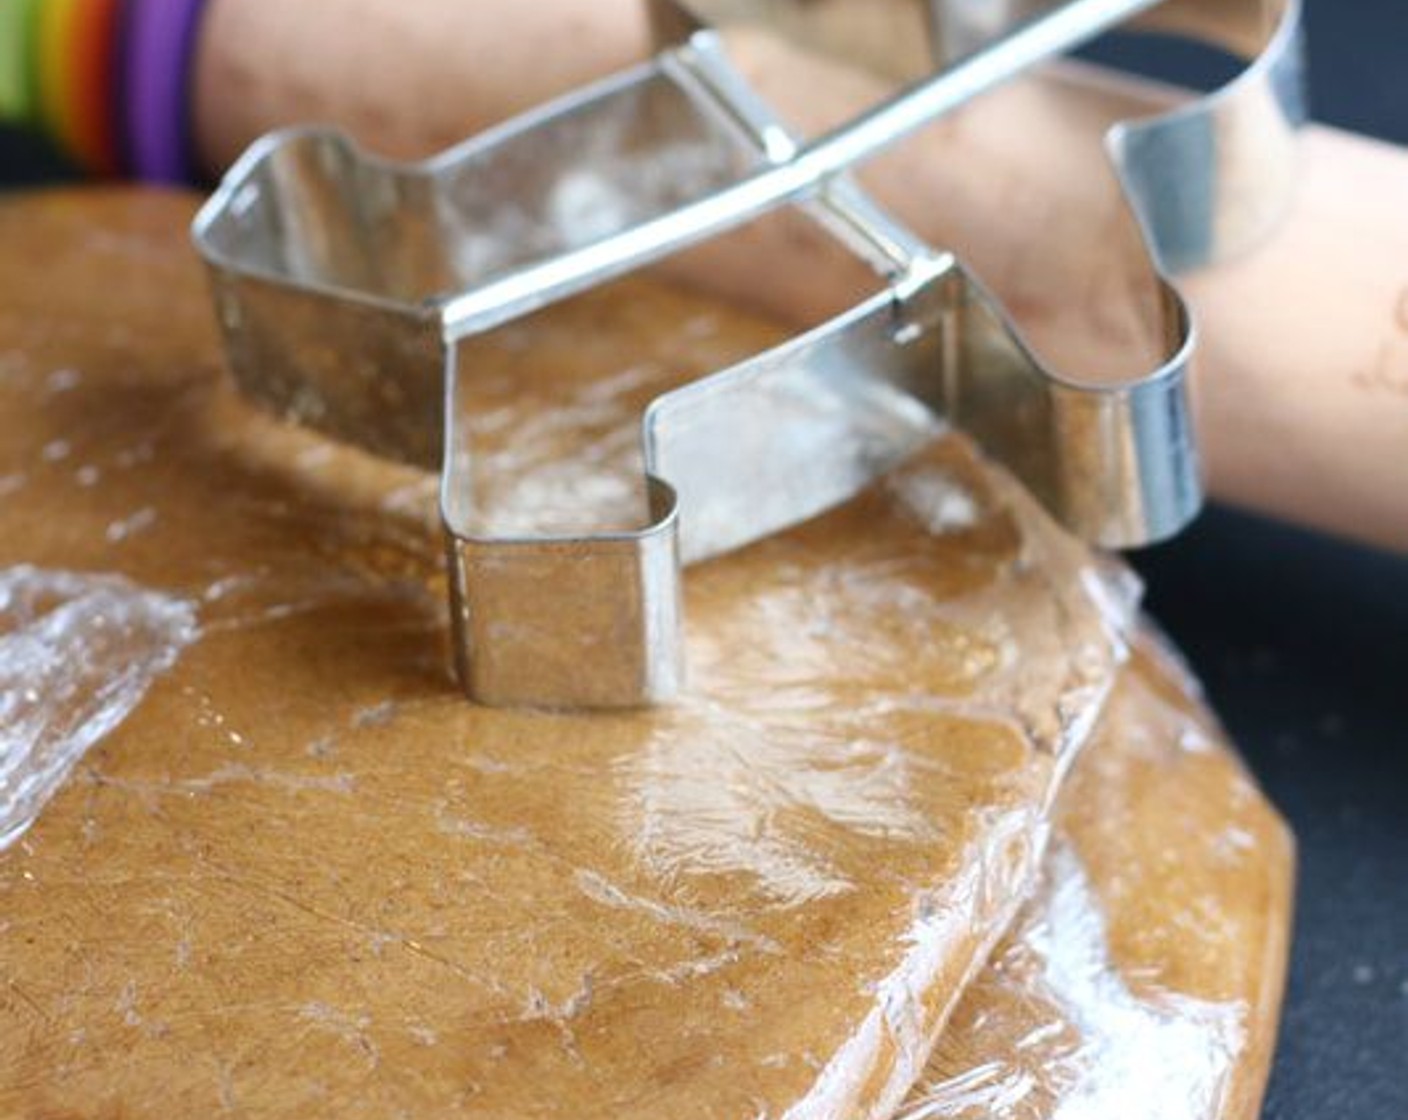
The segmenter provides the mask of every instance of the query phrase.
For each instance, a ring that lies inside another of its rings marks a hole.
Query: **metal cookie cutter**
[[[1185,382],[1194,344],[1189,314],[1170,277],[1233,252],[1267,230],[1290,190],[1293,130],[1302,117],[1297,0],[757,0],[654,0],[649,6],[660,49],[654,59],[416,165],[395,165],[365,155],[337,131],[298,128],[262,138],[240,159],[194,222],[194,239],[207,262],[234,377],[246,395],[276,412],[382,455],[440,470],[458,667],[467,694],[484,703],[618,708],[669,699],[682,682],[681,567],[764,537],[844,501],[933,436],[935,416],[968,430],[1071,528],[1102,547],[1136,546],[1177,532],[1199,508],[1201,492]],[[880,209],[845,175],[848,169],[987,88],[1132,16],[1153,28],[1204,38],[1253,61],[1231,85],[1168,115],[1115,128],[1106,145],[1164,284],[1160,306],[1163,364],[1117,385],[1080,384],[1044,368],[1022,344],[1003,312],[951,254],[929,247]],[[786,205],[800,208],[875,269],[877,293],[849,312],[771,351],[659,397],[644,415],[645,524],[625,530],[511,538],[476,532],[475,447],[460,410],[476,369],[458,360],[463,343],[549,304]],[[803,143],[787,131],[732,67],[723,43],[740,21],[910,83],[839,130]],[[872,49],[856,30],[879,22],[917,58]]]

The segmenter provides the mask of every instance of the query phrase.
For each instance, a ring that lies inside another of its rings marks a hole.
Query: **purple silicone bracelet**
[[[123,42],[123,76],[125,136],[128,150],[127,166],[138,178],[154,182],[177,183],[190,181],[192,172],[188,95],[197,27],[204,0],[127,0]]]

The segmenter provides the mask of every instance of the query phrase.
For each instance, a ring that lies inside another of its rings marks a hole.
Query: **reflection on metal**
[[[844,501],[931,437],[939,419],[968,430],[1073,530],[1103,547],[1130,547],[1176,533],[1198,509],[1201,493],[1185,381],[1194,341],[1189,317],[1170,277],[1233,252],[1268,229],[1289,192],[1290,135],[1302,116],[1297,0],[1007,0],[998,4],[968,0],[657,0],[650,6],[661,48],[653,60],[413,166],[369,158],[338,132],[291,129],[259,140],[195,219],[195,239],[208,264],[232,369],[246,395],[281,414],[383,455],[441,471],[458,663],[468,695],[487,704],[616,707],[667,700],[681,685],[680,566],[757,540]],[[1084,384],[1048,370],[1020,343],[1005,314],[949,253],[927,246],[883,212],[845,176],[849,168],[1002,80],[1134,16],[1149,27],[1198,36],[1254,59],[1232,85],[1164,117],[1116,127],[1107,146],[1163,281],[1159,310],[1162,363],[1120,384]],[[476,458],[463,408],[476,372],[461,360],[462,344],[552,303],[786,206],[798,206],[876,270],[876,294],[852,310],[783,346],[660,397],[644,417],[647,514],[642,528],[509,539],[484,530],[473,499]],[[907,85],[841,128],[804,144],[792,137],[729,64],[722,34],[741,20]]]

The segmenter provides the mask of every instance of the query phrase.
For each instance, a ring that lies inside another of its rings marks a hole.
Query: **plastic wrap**
[[[24,565],[107,574],[194,609],[201,636],[151,680],[144,699],[77,767],[28,834],[0,857],[0,969],[11,979],[0,1036],[0,1111],[398,1115],[838,1117],[889,1116],[920,1074],[942,1023],[1033,885],[1056,795],[1124,663],[1134,595],[1129,579],[1053,529],[1029,499],[952,438],[847,506],[784,536],[697,569],[686,582],[691,683],[684,703],[639,713],[579,715],[474,708],[457,695],[446,669],[438,544],[427,482],[253,416],[218,379],[215,343],[176,197],[128,194],[54,196],[0,208],[0,236],[51,264],[39,275],[0,272],[0,477],[0,572]],[[482,366],[483,420],[505,516],[562,500],[618,502],[639,395],[708,367],[771,336],[763,324],[648,284],[631,284],[534,325]]]
[[[1285,975],[1292,862],[1289,834],[1248,779],[1175,660],[1148,640],[1136,664],[1127,671],[1061,798],[1056,834],[1038,889],[984,972],[965,995],[920,1084],[898,1114],[906,1120],[1070,1120],[1136,1116],[1159,1120],[1209,1120],[1258,1116]]]
[[[0,865],[0,888],[12,925],[0,951],[52,1028],[6,1039],[7,1086],[44,1084],[27,1099],[55,1109],[98,1096],[140,1110],[159,1068],[166,1109],[233,1102],[277,1116],[332,1097],[372,1114],[472,1106],[483,1114],[885,1116],[917,1077],[942,1019],[1030,885],[1055,789],[1124,659],[1128,590],[954,440],[837,513],[691,574],[687,590],[691,684],[684,704],[632,714],[584,716],[478,709],[459,698],[445,671],[433,515],[415,478],[256,418],[218,382],[207,311],[181,236],[182,205],[136,195],[81,202],[70,196],[7,211],[5,234],[52,255],[42,282],[6,275],[2,324],[13,364],[3,386],[4,469],[28,472],[4,499],[1,561],[113,572],[199,607],[203,632]],[[588,299],[478,358],[478,386],[502,405],[479,410],[507,501],[611,500],[643,393],[761,344],[771,328],[647,284]]]
[[[194,612],[189,603],[142,589],[121,578],[46,571],[19,564],[0,573],[0,749],[0,849],[21,836],[85,752],[123,720],[140,701],[153,679],[172,666],[181,649],[195,639]]]

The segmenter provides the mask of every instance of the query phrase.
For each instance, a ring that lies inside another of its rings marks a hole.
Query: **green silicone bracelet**
[[[13,123],[35,121],[38,111],[37,23],[42,0],[5,0],[0,5],[0,122]]]

